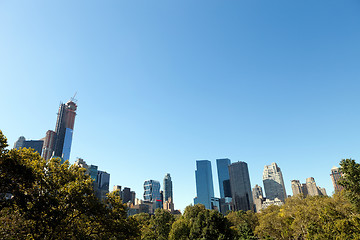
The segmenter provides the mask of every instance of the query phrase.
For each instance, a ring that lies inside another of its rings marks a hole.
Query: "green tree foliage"
[[[202,205],[198,204],[194,206],[190,206],[186,207],[185,211],[183,216],[176,221],[173,225],[169,235],[169,239],[210,239],[208,240],[217,239],[234,239],[236,235],[234,230],[231,229],[231,223],[221,214],[217,211],[213,210],[208,210]]]
[[[340,163],[342,173],[344,174],[341,179],[340,184],[345,188],[344,191],[346,196],[350,201],[353,205],[356,210],[356,211],[360,213],[360,164],[356,163],[355,160],[351,159],[343,159]]]
[[[40,239],[131,239],[138,236],[138,231],[134,222],[126,217],[126,209],[118,195],[111,193],[105,203],[100,202],[94,195],[91,178],[85,174],[85,169],[72,165],[67,162],[61,164],[59,159],[44,160],[39,154],[30,149],[23,148],[19,150],[14,149],[9,151],[5,149],[7,146],[6,139],[0,130],[0,191],[1,195],[0,204],[0,239],[20,239],[25,238]]]
[[[230,212],[226,217],[231,223],[233,225],[232,228],[236,231],[237,235],[236,239],[257,239],[254,234],[255,227],[258,225],[258,221],[257,216],[254,212],[250,211],[244,212],[246,211],[238,211],[236,212]]]
[[[132,217],[137,223],[139,227],[141,230],[141,239],[147,240],[154,239],[164,240],[168,238],[172,225],[175,220],[175,218],[169,211],[161,209],[156,209],[154,215],[150,216],[149,214],[143,213],[137,214]]]
[[[259,223],[255,231],[256,235],[262,239],[359,239],[359,216],[353,214],[351,203],[340,193],[330,197],[326,197],[320,196],[303,198],[302,196],[297,196],[289,198],[284,205],[280,207],[276,206],[271,206],[264,210],[258,215]]]

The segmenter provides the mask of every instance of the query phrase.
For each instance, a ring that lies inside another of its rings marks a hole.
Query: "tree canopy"
[[[163,209],[158,209],[151,215],[143,213],[128,217],[126,205],[122,204],[119,193],[115,192],[109,194],[105,201],[100,201],[94,194],[92,180],[89,175],[85,174],[85,169],[72,165],[66,160],[62,165],[59,159],[45,160],[31,149],[22,148],[9,150],[6,138],[0,130],[0,239],[149,239],[171,240],[192,239],[217,239],[320,239],[360,239],[360,165],[351,159],[345,159],[340,162],[341,170],[344,174],[341,180],[344,190],[335,194],[331,197],[323,196],[308,197],[298,196],[288,198],[283,206],[270,206],[258,213],[240,211],[228,213],[227,217],[214,210],[205,209],[204,205],[187,206],[182,216],[175,216]]]

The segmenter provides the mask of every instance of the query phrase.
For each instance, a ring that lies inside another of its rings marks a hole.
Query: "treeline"
[[[300,196],[288,198],[283,206],[271,206],[259,213],[238,211],[229,213],[225,216],[216,211],[205,209],[203,205],[188,206],[181,216],[175,216],[164,210],[158,208],[154,215],[144,214],[138,214],[131,217],[127,217],[127,210],[117,193],[111,193],[105,202],[100,202],[94,195],[91,178],[86,174],[84,169],[65,163],[61,165],[58,159],[45,160],[29,149],[8,150],[5,136],[0,132],[0,239],[180,239],[356,239],[360,239],[360,165],[350,159],[342,160],[340,164],[345,176],[342,181],[345,190],[330,197],[310,197],[304,198]]]

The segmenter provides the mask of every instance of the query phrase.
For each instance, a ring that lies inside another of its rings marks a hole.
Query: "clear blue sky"
[[[149,1],[118,0],[110,1],[45,1],[0,1],[0,71],[2,112],[0,126],[12,146],[21,134],[30,140],[44,137],[47,130],[55,128],[56,115],[60,101],[66,101],[77,92],[78,110],[74,130],[71,163],[79,156],[111,174],[111,189],[114,184],[131,187],[142,199],[144,180],[151,179],[162,181],[166,173],[170,173],[173,180],[175,208],[182,209],[192,203],[195,196],[195,160],[200,159],[212,160],[215,193],[219,197],[215,159],[226,157],[234,161],[248,162],[252,185],[261,184],[264,165],[276,162],[283,172],[287,193],[292,194],[289,180],[298,179],[304,182],[307,177],[314,177],[318,185],[325,188],[330,195],[333,190],[329,170],[343,158],[360,159],[360,115],[359,110],[360,94],[360,1],[309,0],[299,1],[278,0],[218,1],[205,0]]]

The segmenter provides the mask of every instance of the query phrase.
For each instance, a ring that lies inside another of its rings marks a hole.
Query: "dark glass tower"
[[[245,211],[249,210],[253,210],[253,204],[251,187],[248,168],[247,163],[239,161],[241,162],[232,163],[229,167],[230,184],[232,197],[232,210],[237,211],[241,210]]]
[[[164,201],[168,201],[170,197],[173,202],[173,195],[172,182],[171,177],[169,173],[167,173],[164,178],[163,184],[164,188]]]
[[[219,185],[220,196],[221,198],[225,198],[224,187],[224,181],[229,180],[229,174],[228,167],[231,163],[230,159],[226,158],[224,159],[218,159],[216,160],[217,166],[218,177]],[[226,182],[225,184],[227,184]]]
[[[195,172],[196,182],[196,188],[197,196],[194,200],[194,204],[202,204],[208,209],[212,209],[211,203],[211,199],[214,198],[213,181],[212,175],[211,162],[207,160],[197,160],[196,163],[196,168],[197,168]]]

